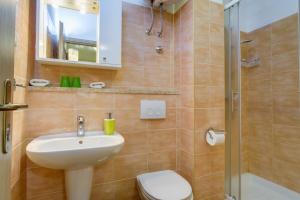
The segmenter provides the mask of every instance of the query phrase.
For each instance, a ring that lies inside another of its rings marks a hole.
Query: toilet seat
[[[192,189],[189,183],[182,177],[175,172],[171,170],[161,171],[157,172],[147,173],[137,176],[137,180],[140,192],[147,200],[191,200],[193,195],[192,194]]]

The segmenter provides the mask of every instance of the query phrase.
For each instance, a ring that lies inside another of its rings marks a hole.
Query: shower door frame
[[[225,28],[225,124],[226,138],[225,147],[226,151],[225,168],[225,200],[241,200],[241,176],[240,169],[241,155],[240,151],[241,139],[241,76],[240,39],[239,16],[239,6],[240,0],[224,0]]]
[[[225,169],[225,200],[241,200],[242,189],[241,178],[241,149],[242,129],[241,131],[242,121],[241,114],[242,116],[241,103],[242,94],[241,85],[241,60],[240,37],[239,17],[240,7],[240,2],[243,0],[224,0],[225,29],[224,27],[225,35],[225,118],[226,142],[225,146],[226,150]],[[300,0],[298,0],[298,71],[299,75],[298,90],[300,94]],[[237,120],[234,125],[233,120],[233,113],[238,115]],[[236,88],[234,88],[232,78],[237,82]],[[235,133],[232,128],[237,128]],[[236,66],[235,70],[233,66]]]

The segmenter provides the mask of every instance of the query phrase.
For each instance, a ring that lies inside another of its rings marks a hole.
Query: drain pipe
[[[152,21],[150,26],[151,27],[146,30],[146,35],[150,35],[152,31],[154,23],[154,7],[153,9],[154,5],[154,0],[151,0],[151,5],[150,6]]]
[[[160,37],[161,39],[163,32],[164,25],[163,14],[163,3],[161,3],[160,6],[160,27],[161,27],[159,32],[158,33],[158,37]]]

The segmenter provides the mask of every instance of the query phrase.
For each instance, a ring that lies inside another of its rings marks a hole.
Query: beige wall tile
[[[111,182],[115,180],[115,171],[113,158],[109,160],[105,161],[100,164],[96,166],[95,167],[94,169],[93,184],[96,185],[104,183]]]
[[[71,131],[76,129],[75,122],[76,122],[76,118],[74,114],[74,111],[69,109],[59,109],[61,110],[53,109],[33,109],[27,111],[26,128],[26,133],[27,131],[29,138],[33,138],[40,135],[44,135],[46,134],[63,132],[67,131]]]
[[[283,42],[279,42],[272,44],[272,56],[278,55],[289,51],[294,51],[298,49],[298,44],[296,40],[287,40]]]
[[[170,72],[170,68],[163,68],[163,69],[151,67],[149,68],[145,68],[144,76],[145,86],[148,87],[166,87],[164,88],[170,87],[170,82],[171,84],[170,77],[171,79]]]
[[[207,108],[209,107],[211,102],[209,101],[211,100],[210,95],[211,92],[209,87],[207,86],[200,86],[196,85],[195,88],[195,107],[198,108]]]
[[[54,200],[52,199],[59,200],[65,200],[66,198],[66,196],[64,192],[59,192],[55,193],[47,194],[42,194],[38,196],[31,197],[27,197],[28,200]]]
[[[298,127],[300,126],[299,122],[300,118],[300,108],[298,107],[285,107],[281,106],[273,109],[274,114],[273,118],[274,122],[274,124],[285,125],[291,126]]]
[[[195,16],[194,21],[194,29],[196,37],[195,38],[195,46],[209,47],[211,35],[210,32],[210,25],[207,17],[207,20],[202,19],[205,17],[201,16],[202,17]]]
[[[74,104],[76,108],[81,109],[92,109],[90,108],[97,109],[110,109],[114,107],[114,96],[110,94],[89,93],[82,93],[78,92],[75,97],[75,101]]]
[[[13,148],[20,144],[20,143],[24,142],[27,136],[26,132],[26,128],[24,123],[26,115],[26,111],[24,110],[20,110],[18,111],[14,111],[12,114],[12,122],[13,120],[12,129],[12,146]]]
[[[224,46],[224,26],[222,24],[218,24],[210,23],[209,34],[210,32],[210,42],[213,46],[214,45]]]
[[[176,147],[176,129],[170,129],[166,130],[163,130],[151,131],[148,133],[149,147],[151,152],[158,152],[162,151],[173,150],[175,151]]]
[[[19,180],[11,187],[11,200],[22,200],[26,199],[26,172],[23,172],[20,176]]]
[[[208,155],[198,155],[194,157],[195,160],[195,164],[194,177],[199,177],[204,176],[210,174],[211,174],[212,170],[211,160],[211,156],[207,154]]]
[[[224,79],[225,75],[225,70],[223,65],[210,65],[210,72],[209,76],[210,80],[209,85],[212,86],[224,86],[225,78]]]
[[[194,164],[194,160],[193,155],[187,153],[183,151],[179,151],[178,158],[178,170],[180,171],[184,174],[189,177],[193,177]]]
[[[179,143],[178,148],[183,151],[188,152],[186,153],[193,154],[194,152],[194,139],[195,141],[194,135],[194,131],[189,130],[185,129],[180,129],[179,132]]]
[[[195,66],[195,75],[194,73],[195,79],[195,83],[196,85],[207,86],[210,82],[212,80],[211,77],[213,77],[213,75],[211,75],[210,65],[206,64],[200,64],[196,63]],[[219,77],[217,74],[214,74],[214,77],[216,76],[216,78]]]
[[[148,137],[149,137],[146,131],[144,131],[144,132],[128,134],[122,134],[126,142],[125,142],[123,147],[121,151],[118,155],[133,154],[144,153],[148,153],[150,148],[150,141],[148,141]],[[158,142],[162,142],[160,141],[164,139],[159,139]],[[153,133],[156,134],[160,134],[158,133]]]
[[[21,143],[12,149],[12,153],[11,174],[11,184],[10,182],[11,187],[15,187],[14,186],[22,177],[26,169],[26,154],[25,156],[26,148],[26,142],[22,142],[24,143]]]
[[[143,96],[141,95],[136,95],[118,94],[116,95],[115,96],[115,108],[118,109],[122,109],[126,108],[127,109],[131,109],[138,110],[140,107],[140,102],[143,98]]]
[[[180,128],[181,128],[189,130],[194,130],[195,122],[194,109],[187,108],[183,108],[179,111],[180,113],[180,118],[181,116],[180,124]]]
[[[135,155],[119,156],[114,159],[115,178],[119,180],[122,179],[134,178],[139,174],[147,172],[148,168],[147,167],[147,154],[137,154]]]
[[[209,87],[209,97],[210,107],[215,108],[224,108],[225,106],[225,88],[222,86],[217,86],[215,87]]]
[[[163,151],[149,154],[148,166],[150,171],[170,170],[176,170],[176,155],[175,150],[170,150],[172,151]]]
[[[115,199],[119,199],[134,200],[139,199],[139,198],[137,190],[137,184],[135,179],[130,179],[128,180],[124,180],[116,182],[115,186],[116,188]]]
[[[195,183],[193,188],[194,190],[194,194],[196,199],[202,199],[209,198],[213,196],[215,196],[216,193],[222,194],[224,191],[224,187],[223,180],[224,182],[224,177],[223,173],[216,173],[218,174],[209,175],[201,177],[195,179]]]
[[[224,45],[215,45],[211,44],[210,49],[210,64],[215,65],[224,65],[225,55],[224,49]]]
[[[289,71],[296,71],[298,70],[297,65],[298,67],[298,51],[292,51],[290,52],[285,52],[283,53],[272,57],[272,69],[274,73],[279,73]]]
[[[188,85],[186,86],[181,86],[180,90],[181,100],[181,106],[193,108],[195,103],[196,103],[196,99],[194,98],[194,94],[196,94],[196,92],[192,86],[188,86]]]
[[[199,1],[194,1],[194,11],[196,16],[199,17],[204,16],[208,16],[210,11],[209,9],[210,5],[209,0],[197,0]]]
[[[126,133],[137,132],[139,132],[144,131],[147,127],[147,121],[143,120],[140,120],[140,114],[138,110],[116,110],[114,113],[115,118],[117,123],[116,126],[118,131]]]
[[[272,41],[276,42],[280,42],[281,41],[286,42],[287,40],[287,38],[294,41],[297,41],[297,37],[298,28],[296,24],[298,23],[298,18],[296,14],[290,16],[276,22],[275,22],[271,25],[272,29]]]
[[[66,109],[72,109],[74,108],[75,100],[74,102],[75,97],[74,93],[70,93],[60,92],[59,93],[55,92],[34,92],[28,94],[28,100],[30,109],[45,109],[49,108]],[[82,101],[82,105],[83,104],[87,103],[84,101]],[[79,99],[82,100],[82,98]]]
[[[283,160],[274,159],[273,162],[273,174],[275,182],[276,182],[289,188],[295,191],[299,192],[299,172],[298,174],[299,165],[294,165],[296,164],[289,163]]]
[[[210,48],[208,47],[195,47],[195,55],[198,55],[195,58],[195,63],[198,64],[206,64],[210,63],[211,57],[209,56],[216,56],[217,51],[211,52],[210,53]]]
[[[209,109],[195,109],[195,129],[198,130],[203,128],[208,129],[210,126]]]
[[[91,200],[100,200],[98,199],[105,200],[115,200],[115,193],[116,187],[115,183],[107,183],[103,184],[97,185],[93,187],[91,196]]]
[[[40,196],[42,194],[46,194],[60,192],[64,191],[64,178],[63,171],[57,170],[53,170],[42,168],[32,168],[27,170],[27,191],[28,195],[27,198],[30,199],[36,196]]]
[[[180,80],[180,84],[183,85],[189,85],[189,86],[194,84],[195,80],[194,79],[194,69],[189,69],[183,68],[185,69],[181,69],[180,72],[180,76],[181,76]]]
[[[224,8],[222,4],[220,4],[210,1],[209,10],[210,10],[209,14],[210,18],[210,22],[213,23],[219,24],[223,25],[224,23]]]

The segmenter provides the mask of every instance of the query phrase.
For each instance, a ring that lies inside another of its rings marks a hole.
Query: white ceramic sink
[[[28,144],[26,150],[27,156],[35,163],[40,166],[53,169],[61,169],[65,170],[66,190],[68,200],[89,200],[92,186],[93,170],[93,166],[101,163],[120,151],[124,143],[124,138],[118,133],[110,136],[106,135],[101,131],[96,132],[85,132],[85,136],[81,137],[78,137],[76,132],[56,134],[53,135],[41,136],[35,139]]]
[[[75,169],[82,168],[95,165],[102,161],[107,159],[120,151],[124,142],[124,138],[120,134],[116,134],[111,136],[104,135],[104,132],[86,132],[84,137],[78,137],[76,132],[72,133],[66,133],[43,136],[38,137],[28,144],[26,151],[29,158],[35,163],[43,167],[54,169]]]

